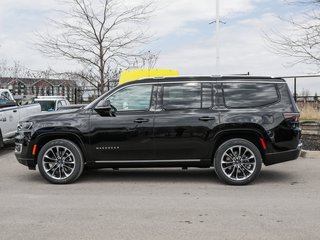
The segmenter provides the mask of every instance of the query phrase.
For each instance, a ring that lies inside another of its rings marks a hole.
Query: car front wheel
[[[57,139],[49,142],[42,147],[39,153],[37,161],[39,170],[41,174],[45,179],[51,183],[58,184],[65,184],[74,182],[81,174],[83,170],[84,166],[83,159],[81,151],[77,145],[72,142],[68,140],[62,139]]]
[[[214,162],[214,167],[217,175],[219,179],[230,185],[243,185],[247,184],[251,182],[257,178],[261,170],[262,164],[262,159],[261,154],[257,147],[251,142],[247,140],[238,138],[236,139],[232,139],[225,142],[219,147],[215,155]]]

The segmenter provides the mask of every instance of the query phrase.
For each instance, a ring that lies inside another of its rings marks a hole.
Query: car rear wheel
[[[84,166],[83,159],[81,151],[77,145],[72,142],[68,140],[62,139],[57,139],[49,142],[42,147],[39,153],[37,161],[39,170],[41,174],[45,179],[51,183],[58,184],[65,184],[74,182],[80,176],[83,171]]]
[[[219,179],[230,185],[244,185],[249,183],[256,179],[260,173],[262,165],[262,159],[261,154],[257,147],[251,142],[247,140],[238,138],[236,139],[232,139],[225,142],[220,146],[216,152],[214,160],[214,167],[217,175]]]

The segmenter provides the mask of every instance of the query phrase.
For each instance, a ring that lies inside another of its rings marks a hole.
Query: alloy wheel
[[[254,173],[256,166],[256,158],[254,154],[250,149],[245,146],[241,145],[237,145],[229,148],[223,153],[221,163],[221,167],[224,174],[229,178],[236,181],[246,180],[247,179]]]
[[[43,156],[42,161],[42,165],[44,169],[44,170],[49,177],[58,180],[62,180],[68,178],[74,171],[76,163],[75,164],[75,159],[74,155],[71,150],[64,146],[53,146],[47,150]]]

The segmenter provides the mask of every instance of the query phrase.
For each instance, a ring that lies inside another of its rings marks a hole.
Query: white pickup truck
[[[41,109],[39,104],[18,105],[14,99],[12,93],[7,89],[0,89],[0,148],[3,147],[4,143],[12,139],[15,135],[16,130],[18,122],[25,117],[41,113]]]

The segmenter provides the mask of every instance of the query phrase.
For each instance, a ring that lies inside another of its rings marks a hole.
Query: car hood
[[[40,114],[29,116],[21,120],[22,121],[34,121],[38,122],[55,121],[61,121],[71,119],[75,119],[76,117],[82,109],[73,109],[69,110],[60,111],[48,112],[44,112]]]

